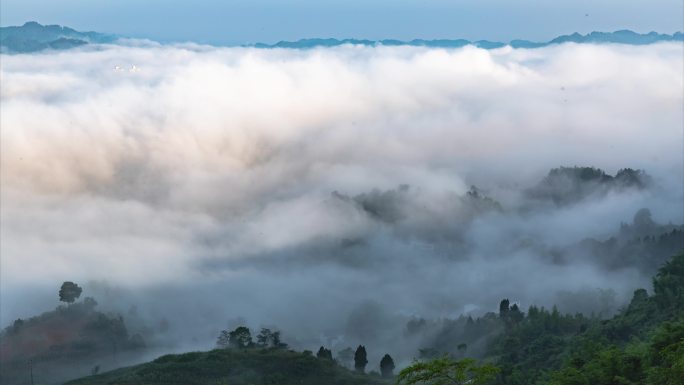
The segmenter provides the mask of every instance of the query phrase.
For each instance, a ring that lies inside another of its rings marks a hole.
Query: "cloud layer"
[[[382,333],[355,326],[368,313],[374,326],[390,315],[454,316],[467,310],[493,310],[502,296],[549,305],[561,294],[599,288],[616,290],[621,300],[636,286],[647,285],[648,277],[633,268],[608,272],[584,259],[561,265],[548,260],[546,250],[567,246],[587,237],[609,237],[641,207],[649,207],[658,222],[684,223],[682,145],[683,62],[681,44],[638,46],[565,44],[536,50],[426,49],[411,47],[345,47],[299,51],[143,45],[127,47],[105,47],[51,54],[2,56],[2,245],[2,324],[33,313],[63,280],[109,282],[90,285],[92,291],[122,306],[137,302],[151,317],[174,316],[178,325],[197,325],[190,334],[202,343],[232,318],[243,317],[252,325],[277,324],[303,345],[311,341],[362,340],[369,332],[382,340]],[[623,167],[646,169],[661,188],[612,194],[565,208],[546,208],[520,214],[524,189],[537,183],[550,168],[562,165],[593,165],[613,173]],[[503,212],[474,210],[463,197],[473,183],[502,204]],[[179,306],[193,309],[179,315]]]

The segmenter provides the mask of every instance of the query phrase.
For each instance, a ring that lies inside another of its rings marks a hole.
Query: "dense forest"
[[[636,290],[630,304],[613,318],[606,320],[587,317],[581,314],[561,314],[555,309],[550,311],[531,306],[526,315],[503,302],[499,316],[504,325],[504,331],[493,340],[491,357],[502,370],[496,384],[521,384],[594,385],[627,384],[677,385],[684,383],[684,254],[679,254],[664,265],[653,279],[653,294],[649,295],[645,289]]]

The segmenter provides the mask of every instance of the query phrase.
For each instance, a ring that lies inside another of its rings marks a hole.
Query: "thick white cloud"
[[[193,306],[210,310],[212,320],[245,315],[254,323],[276,323],[303,331],[342,319],[359,300],[394,298],[393,312],[452,315],[472,304],[485,308],[504,294],[530,301],[553,301],[555,291],[599,287],[612,288],[623,294],[649,281],[634,270],[606,272],[586,262],[559,266],[510,245],[522,239],[536,238],[553,246],[564,246],[588,236],[608,236],[640,207],[650,207],[657,221],[682,223],[682,110],[684,82],[681,43],[640,46],[566,44],[533,50],[463,48],[451,50],[398,47],[345,47],[299,51],[167,46],[112,47],[36,55],[2,55],[2,181],[2,322],[30,314],[32,287],[50,293],[62,280],[104,280],[126,289],[185,288],[201,286]],[[472,222],[457,200],[472,183],[484,188],[508,208],[515,207],[520,190],[537,182],[552,166],[594,165],[612,173],[622,167],[645,168],[664,189],[654,192],[624,194],[566,209],[544,211],[522,218],[514,214],[485,217]],[[396,188],[403,183],[411,186],[401,213],[407,219],[390,226],[331,193],[335,190],[346,196]],[[298,306],[315,307],[317,318],[305,321],[284,304],[295,298]],[[471,247],[467,253],[453,249],[450,237],[459,237]],[[217,291],[232,299],[227,309],[215,308]]]

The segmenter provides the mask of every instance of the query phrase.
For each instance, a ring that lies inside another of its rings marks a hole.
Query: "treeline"
[[[526,195],[531,198],[546,201],[550,201],[559,206],[574,204],[590,196],[602,196],[611,191],[617,191],[629,189],[644,189],[653,184],[652,179],[645,171],[628,168],[620,170],[613,176],[598,168],[573,166],[575,167],[562,167],[551,169],[546,177],[534,187],[527,190]]]
[[[485,328],[475,329],[474,325],[489,325],[493,331],[487,340],[483,361],[494,364],[500,371],[491,384],[504,385],[684,385],[684,253],[680,253],[662,266],[653,280],[653,294],[649,295],[645,289],[636,290],[629,305],[608,321],[581,314],[562,314],[555,307],[548,309],[532,306],[525,312],[507,299],[501,301],[498,314],[490,313],[478,319],[467,319],[466,326],[472,332],[480,333],[480,337],[470,335],[471,340],[487,336]],[[432,351],[433,357],[446,353],[456,358],[460,355],[453,347],[464,345],[461,338],[440,343],[451,346],[451,351]],[[464,330],[457,338],[468,336]],[[425,356],[426,349],[421,349],[421,355]]]
[[[428,346],[418,352],[417,360],[394,376],[395,362],[389,354],[384,356],[379,366],[380,372],[372,371],[366,375],[368,362],[366,345],[345,349],[334,356],[329,348],[321,346],[315,355],[312,351],[294,352],[282,340],[279,331],[263,328],[254,338],[249,328],[242,326],[221,332],[217,340],[218,350],[163,356],[150,363],[115,371],[73,382],[80,385],[107,384],[115,383],[125,385],[182,383],[187,384],[227,383],[243,385],[262,385],[279,383],[324,384],[365,384],[436,385],[440,384],[503,385],[684,385],[684,253],[680,253],[660,268],[653,280],[653,295],[642,289],[636,290],[630,304],[612,318],[607,320],[581,314],[563,314],[556,308],[531,306],[524,310],[518,304],[507,299],[501,300],[498,311],[477,318],[465,317],[450,321],[454,324],[438,335],[440,345]],[[413,320],[408,324],[413,333],[420,333],[430,322],[425,320]],[[352,362],[354,371],[344,370]],[[480,362],[472,359],[467,356],[479,356]]]
[[[645,289],[636,290],[629,306],[613,319],[593,324],[588,330],[572,340],[566,355],[561,369],[550,374],[551,382],[558,385],[584,384],[591,385],[617,384],[634,385],[640,384],[657,385],[684,385],[684,252],[672,259],[660,269],[653,281],[653,295],[649,296]]]
[[[621,223],[618,233],[605,240],[586,239],[570,249],[565,251],[563,259],[569,259],[571,255],[584,254],[592,255],[592,261],[608,269],[614,270],[628,266],[637,268],[642,272],[652,275],[657,274],[657,269],[669,260],[671,256],[684,250],[684,225],[658,224],[653,220],[649,209],[643,208],[636,213],[631,224]]]
[[[254,342],[251,331],[247,326],[239,326],[232,331],[222,330],[217,339],[216,346],[221,349],[237,349],[241,350],[250,349],[287,350],[289,345],[281,341],[280,331],[263,328],[262,327]],[[364,374],[368,363],[366,347],[360,344],[355,351],[350,348],[346,348],[338,353],[338,357],[334,358],[331,350],[323,346],[321,346],[316,354],[316,358],[329,361],[345,367],[349,367],[349,363],[353,357],[354,369],[357,373]],[[379,367],[381,376],[385,378],[392,378],[394,375],[395,364],[393,359],[389,354],[385,354],[381,360]],[[306,356],[312,356],[313,352],[305,349],[302,353]]]
[[[550,309],[530,305],[525,313],[519,305],[506,299],[500,301],[498,313],[491,312],[477,318],[463,317],[453,320],[443,320],[437,326],[438,331],[427,340],[433,342],[418,351],[418,357],[425,365],[412,364],[411,370],[420,367],[435,375],[438,365],[427,364],[442,362],[442,367],[459,363],[463,366],[471,362],[466,357],[475,356],[496,369],[496,376],[482,383],[504,385],[684,385],[684,252],[672,258],[660,268],[653,280],[653,294],[649,295],[645,289],[636,290],[629,305],[612,318],[604,319],[591,315],[561,313],[555,306]],[[407,325],[407,334],[425,333],[437,325],[423,319],[413,319]],[[438,383],[427,381],[423,384]]]
[[[602,319],[593,315],[561,313],[555,306],[550,309],[530,305],[524,312],[518,304],[505,299],[500,302],[498,313],[491,312],[477,318],[467,317],[444,321],[441,331],[433,335],[433,343],[419,350],[414,364],[402,370],[397,380],[407,384],[437,384],[440,378],[463,376],[465,383],[502,385],[684,385],[684,253],[680,253],[662,266],[653,280],[653,295],[643,289],[636,290],[630,303],[611,319]],[[223,331],[217,343],[220,347],[240,349],[286,349],[287,345],[280,341],[279,333],[263,328],[254,343],[248,328],[241,326],[231,332]],[[334,358],[331,349],[321,346],[316,354],[316,358],[349,367],[352,360],[355,371],[360,374],[365,373],[367,362],[366,346],[360,345],[355,351],[350,348],[340,351]],[[395,363],[388,353],[380,362],[380,372],[384,378],[394,378]],[[407,324],[407,333],[412,334],[421,333],[430,326],[426,319],[414,319]],[[468,356],[479,356],[483,364],[479,366]],[[313,356],[312,351],[304,351],[305,355]]]

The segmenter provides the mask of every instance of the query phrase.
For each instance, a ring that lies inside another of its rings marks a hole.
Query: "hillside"
[[[152,362],[116,370],[110,372],[73,381],[66,383],[70,385],[204,385],[210,384],[257,385],[294,383],[304,385],[384,385],[393,383],[374,375],[365,375],[354,373],[337,365],[333,361],[317,358],[310,354],[276,349],[247,349],[243,350],[217,349],[207,352],[193,352],[177,355],[165,355]]]
[[[429,347],[419,352],[422,359],[436,358],[446,353],[455,358],[463,358],[468,346],[477,339],[488,339],[483,358],[498,367],[500,372],[493,384],[502,385],[552,384],[559,385],[585,384],[600,385],[626,384],[684,385],[684,254],[678,254],[663,266],[653,280],[653,296],[642,289],[636,290],[630,304],[613,318],[606,320],[581,314],[561,314],[555,307],[551,310],[531,306],[526,313],[506,299],[501,302],[499,314],[490,313],[475,320],[469,318],[466,324],[467,335],[442,335],[440,340],[446,345]],[[301,353],[279,349],[234,348],[163,356],[151,362],[69,382],[68,385],[144,385],[167,384],[200,385],[214,384],[257,385],[294,383],[306,384],[391,384],[376,374],[364,375],[351,372],[328,359],[316,358],[309,352]],[[449,347],[458,347],[458,352],[448,352]],[[416,324],[409,328],[421,328]]]
[[[115,36],[92,32],[80,32],[70,28],[57,25],[42,25],[34,21],[25,23],[21,26],[10,26],[0,28],[0,47],[3,52],[14,53],[27,53],[39,51],[47,49],[60,50],[73,48],[93,43],[111,43],[117,40]]]
[[[29,378],[32,372],[35,384],[55,384],[90,373],[94,370],[105,370],[118,367],[127,362],[122,358],[131,359],[144,350],[145,344],[141,336],[137,334],[130,335],[121,316],[116,314],[107,314],[96,310],[97,303],[91,298],[85,298],[83,301],[57,307],[56,309],[28,319],[19,319],[0,333],[0,383],[9,385],[30,383]]]
[[[643,289],[636,290],[630,304],[613,318],[606,320],[585,317],[581,314],[561,314],[554,308],[551,312],[531,306],[526,314],[503,303],[501,308],[500,317],[504,325],[504,331],[494,339],[489,352],[491,357],[502,370],[496,385],[521,385],[538,384],[571,385],[575,384],[608,385],[618,384],[684,385],[684,253],[674,257],[661,268],[653,281],[653,296]]]

